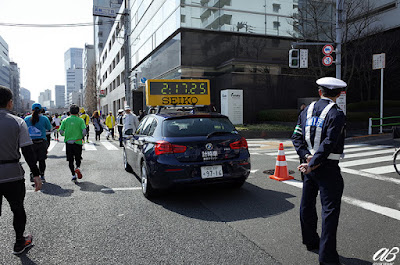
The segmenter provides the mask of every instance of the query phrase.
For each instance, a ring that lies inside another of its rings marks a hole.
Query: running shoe
[[[79,168],[76,168],[75,170],[76,176],[77,174],[78,179],[82,179],[82,174]]]
[[[14,248],[12,253],[16,255],[23,253],[25,250],[26,249],[32,246],[33,246],[33,242],[32,244],[33,239],[32,235],[26,235],[23,240],[19,241],[18,241],[14,244]]]
[[[44,175],[42,175],[41,178],[42,183],[46,183],[46,181]]]
[[[77,180],[77,179],[76,175],[73,175],[71,181],[76,182]]]

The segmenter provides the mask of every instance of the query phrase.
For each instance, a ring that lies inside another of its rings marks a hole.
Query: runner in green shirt
[[[80,168],[82,157],[82,146],[84,137],[86,133],[86,126],[84,121],[78,116],[79,112],[79,107],[73,103],[70,108],[71,117],[70,116],[62,121],[61,126],[59,130],[61,134],[65,137],[64,141],[66,145],[66,152],[67,160],[69,163],[69,167],[71,171],[72,175],[72,181],[76,182],[77,178],[82,179],[82,174]],[[76,163],[76,168],[74,165],[74,159]]]

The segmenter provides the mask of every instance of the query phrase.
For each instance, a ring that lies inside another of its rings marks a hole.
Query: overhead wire
[[[97,23],[90,22],[88,23],[77,23],[57,24],[34,24],[14,23],[10,23],[0,22],[0,26],[19,27],[33,27],[42,28],[49,27],[47,28],[62,27],[77,27],[90,26],[106,24],[112,24],[116,21],[103,21],[105,22]]]

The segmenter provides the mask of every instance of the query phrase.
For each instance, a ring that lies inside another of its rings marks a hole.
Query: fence
[[[400,116],[393,116],[393,117],[375,118],[369,118],[368,134],[371,135],[372,133],[372,128],[378,127],[391,126],[395,126],[400,125],[400,123],[391,123],[379,125],[372,125],[373,121],[379,120],[396,119],[400,119]],[[381,131],[382,133],[382,129],[381,127]]]

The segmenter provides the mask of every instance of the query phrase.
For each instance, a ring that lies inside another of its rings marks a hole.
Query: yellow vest
[[[87,114],[83,114],[79,117],[82,118],[85,122],[85,123],[87,127],[89,125],[89,121],[90,119],[88,115]]]
[[[113,128],[115,125],[115,118],[112,114],[111,116],[107,116],[106,121],[106,126],[109,128]]]

